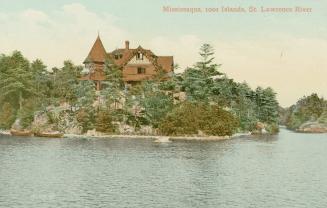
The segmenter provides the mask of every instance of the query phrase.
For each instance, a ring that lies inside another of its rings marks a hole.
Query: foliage
[[[0,110],[0,128],[7,129],[9,129],[12,125],[14,122],[16,118],[16,113],[14,109],[13,108],[10,103],[6,102],[6,104],[5,102]]]
[[[285,123],[287,127],[294,130],[298,128],[304,123],[309,121],[312,122],[316,121],[320,122],[324,122],[326,117],[325,112],[327,108],[326,106],[326,102],[323,98],[319,98],[319,96],[315,93],[314,93],[309,96],[306,96],[298,100],[296,104],[290,107],[287,112],[286,112],[288,116],[286,119],[286,123]]]
[[[84,80],[86,81],[77,82],[79,83],[75,84],[73,89],[75,96],[76,94],[77,99],[75,103],[77,108],[89,107],[92,106],[96,98],[96,94],[94,85],[92,81],[90,81]]]
[[[109,109],[113,105],[114,109],[118,109],[117,108],[124,96],[123,89],[124,91],[124,83],[122,77],[122,73],[121,69],[114,64],[111,59],[107,59],[105,63],[104,71],[106,76],[106,80],[102,82],[103,89],[102,89],[101,93],[102,97],[104,97],[106,105]]]
[[[214,53],[211,46],[205,43],[200,49],[201,61],[197,62],[194,67],[186,69],[185,72],[175,77],[175,87],[186,92],[187,100],[191,102],[202,102],[216,104],[227,109],[235,115],[239,120],[239,130],[244,131],[251,131],[255,125],[255,123],[259,121],[270,124],[278,124],[278,103],[276,99],[276,93],[270,88],[265,89],[258,87],[255,91],[250,88],[247,83],[238,83],[219,72],[220,65],[213,64],[213,57]]]
[[[198,134],[199,131],[201,131],[208,135],[220,135],[218,136],[230,135],[235,132],[238,126],[238,122],[236,118],[230,113],[222,109],[216,105],[211,105],[200,103],[191,103],[187,102],[176,106],[163,120],[159,125],[160,132],[166,135],[187,135]]]
[[[45,95],[47,94],[49,90],[48,85],[48,71],[45,69],[47,68],[44,64],[40,59],[37,59],[31,63],[31,70],[33,78],[34,87],[39,94],[41,95]],[[44,98],[44,96],[39,96],[38,98],[43,100]]]
[[[150,125],[154,128],[160,128],[173,134],[195,133],[200,130],[208,134],[229,134],[235,130],[233,119],[239,122],[237,127],[238,131],[247,131],[252,129],[258,121],[263,122],[272,127],[277,127],[278,117],[278,104],[275,94],[271,88],[264,89],[259,87],[254,91],[245,83],[236,82],[220,72],[220,65],[214,64],[214,49],[208,44],[204,44],[200,49],[200,60],[180,74],[172,74],[168,80],[167,75],[162,69],[158,70],[156,76],[151,80],[142,81],[139,85],[127,88],[124,84],[121,68],[115,65],[111,59],[106,60],[104,70],[106,80],[102,82],[102,88],[100,95],[96,93],[93,81],[79,81],[83,67],[74,65],[71,61],[65,61],[61,68],[54,67],[50,72],[40,59],[29,62],[20,52],[16,51],[10,55],[0,55],[0,62],[0,126],[7,128],[13,121],[17,117],[23,120],[24,126],[28,126],[32,120],[35,111],[47,112],[48,106],[54,106],[64,112],[65,117],[78,122],[85,132],[95,126],[102,131],[113,132],[115,128],[112,123],[119,122],[130,125],[137,129],[144,125]],[[321,110],[315,108],[320,105],[318,100],[313,99],[307,107],[291,114],[297,115],[287,120],[297,124],[299,120],[307,120],[309,115],[314,115],[315,120],[321,115],[320,121],[325,121]],[[64,123],[69,121],[60,122],[60,115],[48,113],[49,123],[59,128],[59,123]],[[174,93],[186,93],[186,103],[176,105],[184,100],[175,100]],[[166,123],[170,119],[181,119],[174,128],[171,123]],[[195,116],[201,120],[194,122],[190,115]],[[194,110],[190,113],[185,113],[187,108]],[[214,120],[220,117],[224,120]],[[207,119],[212,124],[206,124]],[[200,125],[201,129],[197,128],[196,124]],[[185,114],[185,119],[181,116]],[[182,129],[178,127],[184,125]]]
[[[138,92],[135,93],[137,104],[142,110],[142,114],[145,120],[149,123],[155,128],[157,128],[159,123],[164,116],[172,109],[173,105],[173,101],[172,97],[166,94],[165,91],[160,90],[160,84],[163,82],[157,81],[159,82],[153,81],[146,81],[141,85],[139,87]]]
[[[257,112],[258,118],[261,122],[264,122],[269,124],[278,123],[279,114],[278,113],[279,106],[277,101],[276,98],[276,93],[269,87],[265,89],[259,87],[258,86],[255,92],[256,112]]]
[[[82,129],[82,132],[85,133],[89,130],[90,130],[94,129],[95,121],[95,113],[93,109],[90,109],[85,108],[78,110],[76,113],[76,118]]]
[[[327,108],[325,108],[325,109],[321,115],[318,120],[319,123],[327,124]]]
[[[0,102],[9,102],[16,108],[21,109],[24,99],[34,96],[38,95],[38,94],[33,83],[33,75],[30,68],[30,64],[28,60],[22,56],[20,52],[16,51],[10,56],[1,55],[0,60],[0,78],[1,76],[0,83]]]
[[[208,44],[204,44],[200,49],[201,60],[192,67],[186,69],[184,73],[179,77],[180,84],[183,91],[185,91],[189,100],[194,101],[209,102],[211,97],[214,80],[217,76],[223,74],[217,70],[221,66],[213,63],[214,57],[213,58],[214,52],[212,47]]]
[[[274,123],[266,125],[266,129],[268,133],[272,134],[276,134],[280,131],[279,130],[278,124]]]
[[[18,117],[20,120],[20,124],[22,128],[25,128],[30,127],[31,123],[33,122],[35,109],[36,108],[35,101],[32,99],[27,99],[29,100],[25,100],[23,104],[21,109],[18,112]]]
[[[113,123],[112,117],[111,113],[107,110],[103,109],[104,110],[101,110],[97,113],[95,127],[96,131],[107,133],[114,133],[116,130],[116,128],[114,124]]]
[[[51,84],[51,94],[52,102],[58,99],[59,101],[63,102],[67,102],[73,105],[75,105],[78,99],[78,97],[75,92],[75,88],[78,83],[79,83],[78,79],[81,75],[82,68],[80,66],[76,66],[70,61],[64,61],[64,66],[60,69],[54,68],[52,73],[50,77],[51,81],[50,86]]]
[[[58,124],[59,122],[59,114],[55,114],[57,113],[52,111],[47,111],[46,114],[48,123],[51,124]]]

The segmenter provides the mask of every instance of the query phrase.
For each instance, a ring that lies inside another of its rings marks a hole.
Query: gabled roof
[[[104,63],[107,55],[105,49],[99,36],[98,36],[91,49],[87,57],[84,61],[83,63],[94,62]]]
[[[173,70],[174,65],[173,60],[173,56],[158,56],[157,61],[158,65],[160,65],[165,72],[172,72]]]
[[[124,66],[139,52],[140,52],[145,55],[146,58],[157,68],[163,67],[162,68],[163,70],[167,72],[173,71],[173,56],[156,56],[151,50],[145,49],[140,46],[139,46],[135,49],[127,49],[119,48],[121,49],[116,49],[110,53],[107,54],[109,58],[111,58],[117,66]],[[115,59],[115,55],[122,55],[122,57],[118,59]]]

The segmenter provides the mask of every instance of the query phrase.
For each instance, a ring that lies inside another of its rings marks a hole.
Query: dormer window
[[[136,56],[136,59],[139,60],[143,60],[143,54],[140,52],[138,52]]]
[[[145,68],[141,67],[137,68],[137,73],[140,74],[145,74],[146,72]]]
[[[119,59],[120,59],[124,56],[121,54],[115,54],[114,57],[116,60]]]

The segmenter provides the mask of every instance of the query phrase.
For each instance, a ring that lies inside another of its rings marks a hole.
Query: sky
[[[271,86],[276,92],[280,105],[284,107],[292,105],[301,97],[315,92],[327,99],[327,1],[297,0],[190,0],[119,0],[82,0],[78,1],[62,0],[0,0],[0,53],[9,54],[15,50],[20,50],[29,60],[41,59],[49,68],[62,66],[64,60],[71,60],[76,64],[82,64],[99,32],[100,36],[107,51],[124,47],[124,40],[129,40],[132,48],[140,46],[150,49],[157,55],[174,55],[174,60],[180,67],[177,72],[183,71],[187,66],[192,66],[199,58],[199,48],[204,43],[210,43],[215,48],[215,62],[222,65],[220,70],[235,80],[241,82],[245,81],[253,88],[259,86],[266,87]],[[261,11],[261,7],[266,8],[292,8],[296,7],[311,8],[312,12],[302,13],[271,13],[267,12],[245,13],[209,13],[163,12],[163,6],[175,8],[202,8],[241,7],[247,9],[252,6]]]

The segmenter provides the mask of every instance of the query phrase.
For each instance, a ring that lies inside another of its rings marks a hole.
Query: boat
[[[61,138],[65,135],[63,133],[59,132],[35,132],[34,135],[38,137],[42,137],[57,138]]]
[[[19,130],[11,129],[10,132],[11,135],[14,136],[32,136],[33,134],[33,132],[29,130]]]

